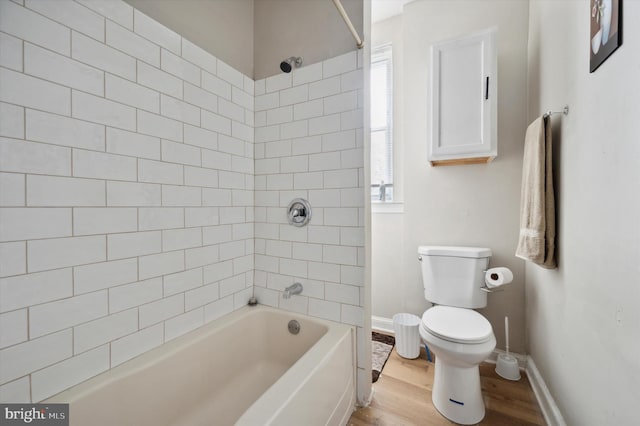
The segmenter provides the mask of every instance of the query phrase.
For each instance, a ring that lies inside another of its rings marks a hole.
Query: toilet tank
[[[466,308],[481,308],[487,305],[487,293],[481,290],[484,285],[484,271],[488,268],[491,252],[490,248],[440,246],[419,246],[418,251],[421,266],[425,298],[431,303]]]

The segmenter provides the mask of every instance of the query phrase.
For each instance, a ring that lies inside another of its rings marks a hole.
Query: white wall
[[[0,401],[39,401],[246,304],[253,282],[253,81],[175,33],[122,2],[72,2],[26,1],[25,6],[9,1],[0,1],[0,205]]]
[[[514,257],[519,225],[518,217],[523,143],[526,124],[526,87],[528,3],[519,1],[424,1],[408,2],[401,17],[377,25],[395,26],[392,30],[374,25],[373,33],[379,28],[396,42],[401,41],[403,94],[402,138],[400,142],[403,146],[404,214],[374,214],[372,225],[373,240],[372,283],[373,315],[390,318],[394,313],[407,312],[421,315],[428,306],[423,294],[422,278],[417,257],[417,246],[422,245],[454,245],[487,246],[493,250],[492,265],[508,266],[514,273],[514,282],[502,292],[490,295],[487,308],[482,311],[492,324],[500,348],[504,346],[504,316],[509,315],[511,323],[511,350],[524,353],[526,340],[524,318],[524,262]],[[438,167],[430,167],[427,161],[428,118],[429,46],[434,42],[478,31],[494,26],[498,26],[498,156],[491,164]]]
[[[369,396],[362,393],[366,383],[371,379],[362,348],[370,338],[364,334],[364,307],[367,302],[364,292],[364,173],[362,91],[363,87],[362,51],[352,52],[298,69],[289,74],[282,73],[255,82],[255,142],[255,293],[260,303],[356,326],[359,350],[358,367],[360,401]],[[287,224],[286,208],[290,201],[300,197],[309,200],[312,210],[310,225],[298,228]],[[283,299],[282,290],[297,281],[305,288],[301,295]]]
[[[549,271],[527,264],[527,323],[530,353],[569,425],[620,425],[637,423],[640,397],[640,288],[638,284],[640,273],[640,79],[640,1],[624,1],[623,44],[594,74],[589,74],[589,1],[532,1],[530,5],[529,56],[529,120],[548,109],[559,109],[568,103],[571,113],[565,117],[554,116],[554,157],[558,236],[558,269]]]

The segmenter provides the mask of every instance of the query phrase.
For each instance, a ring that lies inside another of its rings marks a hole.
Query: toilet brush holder
[[[521,377],[518,363],[517,359],[513,356],[505,353],[506,354],[499,354],[497,358],[496,366],[495,370],[497,374],[506,379],[514,381],[518,381]]]

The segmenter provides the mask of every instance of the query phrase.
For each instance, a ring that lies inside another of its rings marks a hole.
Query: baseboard
[[[550,426],[566,426],[566,423],[555,401],[534,362],[531,356],[527,356],[526,372],[539,405],[541,409],[546,422]]]
[[[526,368],[528,359],[526,355],[524,355],[512,352],[509,352],[509,354],[517,359],[519,368],[526,371]],[[485,361],[491,363],[495,364],[497,361],[498,355],[507,353],[504,351],[499,349],[495,349],[491,354]]]
[[[379,331],[390,335],[394,335],[393,320],[389,318],[374,316],[371,317],[372,324],[371,326],[373,331]]]

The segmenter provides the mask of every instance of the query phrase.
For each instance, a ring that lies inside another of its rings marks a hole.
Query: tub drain
[[[295,335],[299,333],[300,329],[300,323],[296,320],[290,320],[288,324],[288,329],[290,333]]]

